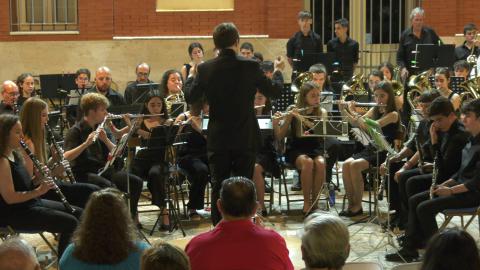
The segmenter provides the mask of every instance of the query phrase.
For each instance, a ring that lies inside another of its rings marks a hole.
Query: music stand
[[[422,71],[427,70],[431,68],[442,67],[452,67],[455,61],[455,56],[454,51],[456,46],[452,44],[445,45],[425,44],[417,44],[415,53],[414,68],[417,68]]]
[[[138,84],[137,83],[136,88],[139,92],[138,96],[132,103],[132,104],[139,103],[144,103],[147,97],[147,93],[148,93],[156,91],[160,91],[159,88],[160,84],[158,83],[152,83],[154,82],[150,83]]]
[[[166,206],[170,219],[170,225],[169,232],[172,232],[176,227],[180,229],[185,238],[186,235],[182,225],[176,208],[170,195],[172,191],[171,189],[173,185],[173,193],[178,194],[176,184],[179,183],[177,173],[178,169],[174,155],[173,147],[177,145],[175,142],[180,126],[176,125],[166,126],[165,124],[152,129],[149,140],[145,140],[145,145],[151,150],[158,150],[163,154],[165,150],[169,151],[169,155],[172,160],[167,160],[168,164],[168,176],[166,179]],[[161,208],[160,213],[149,234],[152,235],[160,220],[163,215],[163,210],[166,208]]]
[[[466,81],[464,77],[460,77],[452,76],[450,79],[450,86],[453,92],[460,94],[464,92],[465,90],[465,89],[461,87],[461,84]]]

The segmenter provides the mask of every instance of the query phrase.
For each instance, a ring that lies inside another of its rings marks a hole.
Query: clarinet
[[[60,163],[63,167],[66,175],[68,179],[72,184],[76,183],[75,177],[67,160],[65,160],[64,156],[64,152],[62,148],[57,142],[55,139],[54,133],[48,124],[45,124],[46,131],[49,136],[50,140],[54,147],[60,159]]]
[[[44,169],[43,165],[40,162],[31,151],[23,140],[20,140],[20,144],[32,161],[35,167],[40,173],[43,177],[49,180],[53,181],[52,177],[48,171]],[[73,214],[75,213],[75,209],[71,206],[58,186],[55,183],[54,190],[67,210]]]
[[[386,172],[384,176],[382,177],[382,181],[381,181],[377,197],[378,200],[381,201],[383,200],[385,188],[385,184],[387,177],[391,177],[389,176],[390,172],[390,155],[387,155],[386,161],[385,162]]]
[[[433,199],[434,197],[433,191],[437,185],[438,169],[438,152],[437,152],[434,158],[433,164],[432,179],[432,183],[430,189],[430,199]]]
[[[424,173],[423,168],[424,164],[423,155],[423,149],[421,148],[421,144],[420,144],[417,136],[415,136],[415,141],[417,149],[419,153],[419,159],[418,164],[420,171],[421,175],[422,174]]]

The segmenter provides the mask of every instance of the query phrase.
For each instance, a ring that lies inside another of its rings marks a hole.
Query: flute
[[[57,142],[54,135],[52,130],[48,124],[45,124],[46,131],[50,138],[50,140],[54,147],[58,155],[59,155],[60,163],[63,167],[66,175],[71,184],[76,183],[76,181],[74,175],[68,162],[69,161],[64,158],[64,152],[62,148]]]
[[[117,114],[108,114],[107,117],[108,120],[118,119],[122,119],[125,115],[129,115],[129,118],[136,118],[149,117],[162,116],[165,114],[161,113],[159,114]]]
[[[54,183],[54,189],[55,193],[59,196],[61,201],[67,210],[73,214],[75,213],[75,209],[71,206],[58,186],[59,185],[56,185],[49,171],[45,170],[43,166],[40,162],[31,151],[23,140],[20,140],[20,144],[27,154],[32,161],[35,167],[43,177]]]
[[[378,104],[374,102],[354,102],[355,106],[362,107],[384,107],[387,105],[383,104]],[[333,100],[329,101],[324,101],[320,103],[322,104],[341,104],[345,102],[346,101],[338,100]]]
[[[94,137],[93,138],[93,142],[96,142],[97,139],[101,130],[102,128],[103,130],[106,121],[108,117],[109,116],[105,116],[104,120],[100,123],[95,131]]]
[[[272,118],[273,120],[280,119],[284,118],[285,117],[291,113],[297,107],[294,107],[289,110],[285,111],[287,112],[282,112],[280,116],[273,116]],[[319,105],[312,105],[314,106],[309,106],[302,108],[298,109],[297,112],[302,112],[307,110],[313,108],[319,107]]]

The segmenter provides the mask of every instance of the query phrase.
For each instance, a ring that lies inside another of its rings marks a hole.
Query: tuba
[[[341,95],[341,100],[344,101],[347,96],[364,96],[369,94],[368,90],[365,87],[364,82],[365,84],[365,79],[363,74],[356,74],[346,83],[342,86]]]
[[[459,87],[464,89],[464,90],[460,95],[461,105],[463,105],[463,103],[468,101],[474,99],[480,98],[480,75],[479,77],[475,77],[466,81],[462,82],[459,86]]]
[[[412,109],[414,111],[417,107],[417,103],[416,99],[426,90],[430,89],[431,87],[429,80],[429,71],[425,71],[417,75],[412,75],[409,79],[408,83],[409,91],[406,98],[408,102]]]
[[[309,81],[313,81],[313,74],[314,73],[306,71],[308,72],[304,72],[298,75],[292,83],[291,86],[291,91],[294,93],[299,93],[301,88],[303,85],[305,83]]]
[[[394,95],[398,97],[403,95],[404,91],[403,83],[402,82],[400,78],[400,67],[398,66],[397,65],[394,69],[394,73],[395,75],[392,80],[391,83],[393,89]]]

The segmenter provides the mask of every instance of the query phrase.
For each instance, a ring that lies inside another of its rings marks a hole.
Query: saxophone
[[[53,181],[53,178],[48,170],[44,169],[44,167],[31,151],[23,140],[20,140],[20,144],[27,154],[32,161],[35,167],[40,173],[43,177],[45,180],[45,178],[50,181]],[[71,206],[58,186],[58,185],[55,184],[54,189],[55,193],[59,196],[61,201],[65,207],[69,212],[73,214],[75,213],[75,209]]]
[[[438,171],[438,152],[437,152],[434,158],[433,164],[432,179],[432,183],[430,189],[430,199],[433,199],[434,197],[434,193],[433,195],[434,189],[435,189],[437,185]]]
[[[76,183],[76,181],[74,175],[68,162],[69,161],[64,158],[64,152],[62,148],[56,141],[52,130],[48,124],[45,124],[46,131],[49,136],[50,140],[59,156],[60,161],[59,162],[61,166],[63,166],[66,176],[70,182],[71,184]]]

